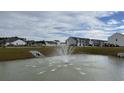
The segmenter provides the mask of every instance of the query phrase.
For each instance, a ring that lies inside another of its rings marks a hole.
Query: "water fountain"
[[[61,58],[60,57],[61,61],[63,61],[65,63],[69,63],[70,59],[69,56],[72,55],[73,51],[74,51],[74,47],[73,46],[69,46],[63,45],[62,46],[58,46],[57,48],[57,52],[58,54]]]

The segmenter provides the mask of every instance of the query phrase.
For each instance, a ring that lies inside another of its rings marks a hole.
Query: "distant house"
[[[59,41],[43,41],[45,40],[41,41],[37,41],[32,40],[28,41],[27,40],[27,45],[30,46],[35,46],[33,47],[40,46],[57,46],[57,45]]]
[[[89,45],[94,46],[102,46],[106,43],[108,42],[104,40],[91,39],[90,38]]]
[[[101,46],[106,42],[108,41],[94,39],[84,38],[74,37],[70,37],[66,40],[66,44],[69,46]]]
[[[86,38],[73,37],[69,37],[66,41],[66,44],[69,46],[85,46],[89,45],[89,43],[90,39]]]
[[[11,38],[7,38],[3,40],[5,46],[21,46],[26,45],[26,40],[23,38],[13,37],[9,37]]]
[[[38,46],[42,46],[46,45],[46,43],[43,39],[43,41],[39,41],[29,40],[27,42],[27,46],[31,46],[35,47]]]
[[[119,33],[114,33],[112,36],[108,37],[108,43],[121,46],[124,46],[124,35]]]

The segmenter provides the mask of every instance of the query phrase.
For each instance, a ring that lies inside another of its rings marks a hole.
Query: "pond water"
[[[67,57],[69,61],[68,63],[64,63],[63,60],[65,58],[64,56],[60,56],[43,58],[38,58],[23,60],[10,61],[4,62],[0,62],[0,80],[3,81],[99,81],[99,80],[101,81],[106,80],[104,81],[110,80],[108,81],[117,80],[124,80],[124,59],[111,56],[95,55],[83,54],[79,54],[81,55],[75,55],[67,56]]]

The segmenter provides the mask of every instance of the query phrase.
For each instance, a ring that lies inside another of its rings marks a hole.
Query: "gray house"
[[[91,39],[90,40],[89,44],[92,46],[102,46],[106,43],[108,42],[104,40]]]
[[[88,46],[89,44],[90,39],[86,38],[73,37],[69,37],[66,41],[66,44],[69,46]]]
[[[66,44],[69,46],[101,46],[108,41],[94,39],[84,38],[74,37],[70,37],[66,40]]]

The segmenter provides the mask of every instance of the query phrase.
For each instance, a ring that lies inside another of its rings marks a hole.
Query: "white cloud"
[[[124,25],[120,25],[122,26],[116,27],[116,29],[124,29]]]
[[[124,22],[124,20],[121,21]]]
[[[74,33],[72,32],[71,36],[76,36],[86,38],[94,39],[98,39],[107,40],[109,36],[110,36],[115,32],[108,32],[101,30],[89,30],[85,31],[76,31],[76,33]]]
[[[113,12],[83,12],[79,11],[81,12],[0,12],[0,34],[2,36],[18,36],[25,37],[30,39],[41,40],[45,39],[46,40],[52,40],[57,39],[64,40],[69,36],[73,35],[74,36],[80,36],[81,33],[83,38],[83,36],[98,38],[96,37],[103,39],[104,35],[106,35],[106,32],[104,32],[101,30],[100,29],[103,29],[103,27],[106,27],[106,24],[98,19],[99,18],[102,16],[109,16],[113,14]],[[61,33],[59,34],[54,34],[56,33]],[[62,33],[66,35],[64,35],[60,34]],[[87,30],[86,32],[83,30]],[[113,23],[115,23],[114,20]],[[99,28],[99,31],[98,30]],[[78,30],[80,31],[77,31]]]
[[[113,19],[110,20],[106,23],[109,25],[114,25],[119,24],[119,22]]]
[[[89,30],[85,37],[88,37],[94,39],[98,39],[107,40],[109,36],[113,34],[112,32],[108,32],[100,30],[91,30],[90,32]]]
[[[119,25],[121,26],[111,26],[107,28],[104,28],[104,30],[111,31],[111,32],[118,31],[122,32],[119,30],[123,30],[124,29],[124,25]]]

